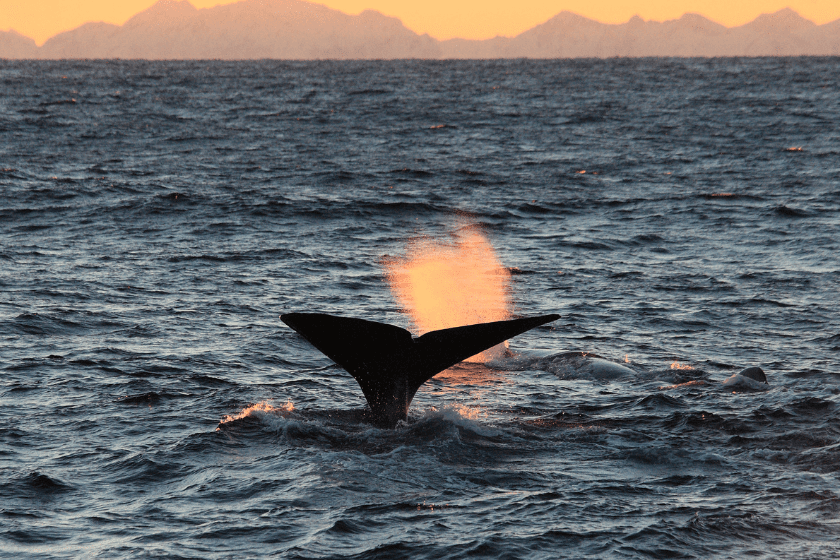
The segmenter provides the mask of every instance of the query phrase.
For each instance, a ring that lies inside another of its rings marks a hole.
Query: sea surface
[[[838,558],[840,542],[840,58],[760,59],[629,59],[536,61],[248,62],[0,61],[0,558]],[[394,429],[378,429],[360,420],[365,403],[356,381],[279,320],[281,312],[315,310],[415,328],[390,288],[383,262],[404,257],[413,239],[453,243],[468,232],[482,234],[509,272],[514,315],[560,313],[562,319],[511,340],[507,357],[455,366],[421,387],[404,422]],[[564,352],[589,352],[627,368],[625,375],[599,376],[585,357],[567,359]],[[750,365],[764,369],[770,385],[731,382],[732,376]]]

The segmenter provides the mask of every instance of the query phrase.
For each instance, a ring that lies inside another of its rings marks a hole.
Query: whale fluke
[[[369,405],[373,423],[386,427],[394,427],[399,420],[406,419],[409,406],[418,388],[438,373],[468,358],[524,332],[559,318],[556,314],[485,323],[432,331],[414,339],[410,332],[400,327],[366,320],[315,313],[289,313],[281,315],[280,319],[353,376],[359,384]]]

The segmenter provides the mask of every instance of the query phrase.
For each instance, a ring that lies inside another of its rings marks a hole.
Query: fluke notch
[[[451,366],[517,335],[559,318],[556,314],[477,324],[433,331],[414,339],[409,331],[395,326],[366,320],[315,313],[290,313],[281,315],[280,319],[353,376],[359,384],[369,405],[373,423],[385,427],[394,427],[398,421],[406,419],[409,406],[419,387],[433,376]]]

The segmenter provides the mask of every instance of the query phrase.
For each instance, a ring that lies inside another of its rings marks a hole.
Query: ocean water
[[[840,544],[840,58],[453,62],[0,62],[0,556],[7,558],[838,558]],[[390,431],[360,421],[364,400],[355,380],[279,321],[280,312],[320,311],[414,327],[389,288],[383,262],[403,256],[412,239],[455,242],[468,232],[483,235],[510,273],[510,295],[516,315],[559,313],[562,319],[513,339],[506,358],[455,366],[421,387],[407,421]],[[592,353],[628,368],[624,374],[605,376],[568,352]],[[763,368],[770,385],[724,382],[749,365]]]

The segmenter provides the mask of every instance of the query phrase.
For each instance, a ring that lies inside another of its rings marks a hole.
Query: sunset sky
[[[410,2],[403,0],[327,0],[321,3],[349,14],[356,14],[365,9],[371,9],[400,18],[407,27],[419,33],[427,33],[439,39],[458,37],[481,39],[499,35],[513,36],[542,22],[565,9],[605,23],[623,23],[636,13],[646,20],[664,20],[677,18],[687,12],[699,13],[726,26],[734,26],[749,22],[761,13],[770,13],[789,6],[805,17],[821,24],[840,19],[840,0],[539,0],[427,0]],[[154,4],[156,0],[26,0],[0,0],[0,30],[13,29],[34,39],[39,45],[56,33],[74,28],[88,21],[102,21],[121,24],[135,14]],[[191,0],[195,7],[204,8],[233,2],[214,0]]]

